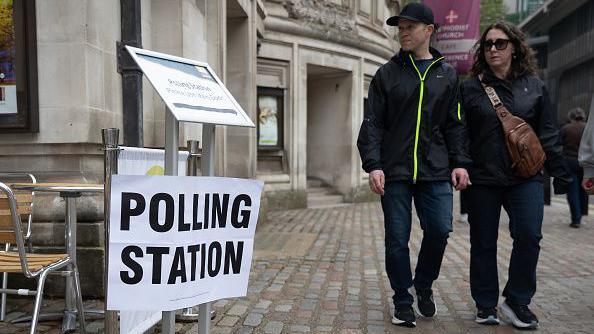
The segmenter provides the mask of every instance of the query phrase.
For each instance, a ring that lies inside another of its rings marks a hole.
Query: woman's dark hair
[[[515,52],[512,58],[510,73],[508,79],[513,80],[522,75],[537,75],[538,72],[534,52],[526,42],[524,33],[514,25],[503,21],[500,21],[487,27],[484,31],[480,39],[477,43],[474,58],[474,63],[471,69],[471,74],[475,76],[490,70],[485,57],[484,49],[484,45],[486,37],[489,31],[493,29],[498,29],[504,32],[508,37],[515,48]]]

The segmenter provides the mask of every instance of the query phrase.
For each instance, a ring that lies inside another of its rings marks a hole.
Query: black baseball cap
[[[410,3],[405,6],[402,10],[399,15],[393,16],[387,19],[386,24],[393,26],[398,26],[400,18],[412,21],[420,22],[430,25],[428,24],[436,25],[434,21],[434,16],[432,10],[427,6],[423,4],[419,3]]]

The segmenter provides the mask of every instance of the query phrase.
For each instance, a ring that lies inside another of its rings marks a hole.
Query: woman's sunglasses
[[[494,45],[496,49],[497,50],[501,51],[506,49],[510,40],[506,39],[497,39],[495,40],[485,40],[484,42],[484,46],[485,50],[489,51],[491,50]]]

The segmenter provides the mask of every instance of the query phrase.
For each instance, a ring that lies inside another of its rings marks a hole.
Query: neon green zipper
[[[461,121],[461,106],[459,102],[457,104],[457,112],[458,120]]]
[[[420,80],[420,90],[418,106],[417,111],[417,119],[415,135],[413,162],[414,161],[413,179],[413,183],[416,183],[418,172],[418,148],[419,134],[421,121],[421,117],[422,105],[424,94],[424,82],[427,74],[430,68],[436,63],[445,57],[441,57],[432,62],[427,68],[423,74],[421,74],[414,61],[413,57],[409,54],[410,59],[412,64],[418,75]]]

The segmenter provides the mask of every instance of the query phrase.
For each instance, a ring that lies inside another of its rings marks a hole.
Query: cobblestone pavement
[[[447,249],[440,277],[434,284],[435,297],[438,307],[436,316],[430,319],[419,318],[415,329],[398,328],[390,323],[393,308],[389,283],[385,274],[382,213],[378,202],[317,209],[270,212],[268,223],[258,227],[256,249],[247,297],[213,303],[218,314],[212,323],[212,333],[491,333],[515,333],[509,324],[486,328],[473,322],[475,308],[470,296],[468,274],[469,254],[468,225],[456,222]],[[567,205],[554,200],[552,207],[545,207],[544,237],[538,270],[538,289],[531,306],[541,321],[539,333],[594,333],[594,218],[585,217],[582,229],[570,229]],[[499,243],[498,262],[501,287],[505,284],[511,247],[506,216],[502,215]],[[9,320],[31,309],[29,304],[10,298]],[[411,257],[414,265],[421,235],[418,223],[412,228]],[[0,324],[0,333],[26,333],[27,325]],[[177,333],[197,333],[198,325],[177,323]],[[58,322],[44,322],[39,333],[57,333]],[[102,320],[89,321],[90,332],[103,332]],[[63,304],[61,300],[46,301],[45,309],[59,308]],[[87,307],[100,306],[99,302],[87,301]],[[158,327],[152,331],[160,332]]]

